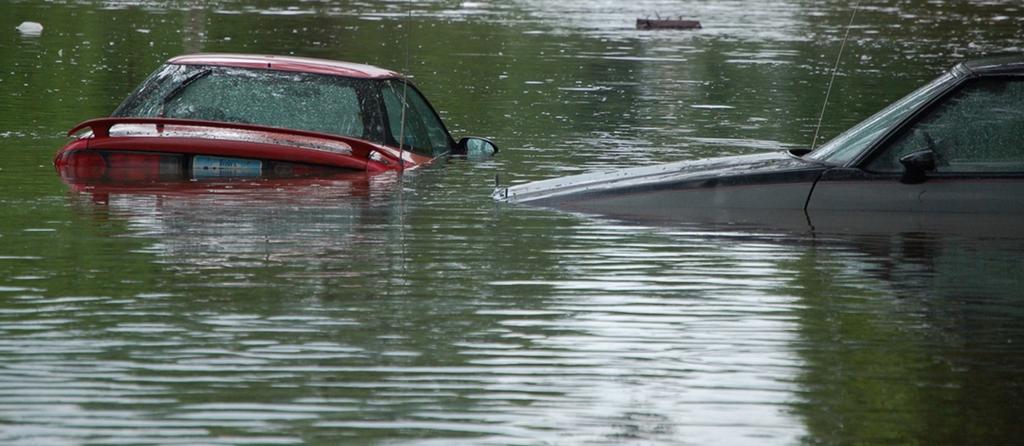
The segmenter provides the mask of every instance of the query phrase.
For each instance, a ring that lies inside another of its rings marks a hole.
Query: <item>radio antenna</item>
[[[399,164],[404,172],[404,133],[406,121],[406,111],[409,106],[407,98],[408,79],[410,54],[409,43],[410,39],[409,32],[409,28],[412,24],[412,0],[407,3],[408,18],[405,26],[405,58],[403,71],[406,73],[403,77],[403,86],[401,100],[402,108],[401,110],[399,144]]]
[[[845,31],[845,34],[838,53],[836,59],[827,88],[826,94],[816,127],[810,150],[814,150],[817,142],[823,119],[827,106],[831,91],[838,69],[839,64],[853,24],[861,1],[857,0]]]

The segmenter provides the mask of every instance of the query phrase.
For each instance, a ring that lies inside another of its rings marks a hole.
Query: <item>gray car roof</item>
[[[1024,74],[1024,54],[1006,55],[996,56],[972,60],[963,62],[959,66],[964,68],[970,72],[979,75],[1018,74]]]

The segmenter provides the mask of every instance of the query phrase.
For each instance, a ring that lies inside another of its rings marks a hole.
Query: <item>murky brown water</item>
[[[876,225],[836,233],[797,226],[650,226],[491,203],[494,176],[506,184],[598,169],[810,145],[833,59],[853,5],[842,2],[782,1],[638,2],[264,2],[15,1],[3,3],[0,21],[0,310],[0,444],[117,444],[1010,444],[1020,439],[1024,378],[1024,233],[1011,221],[1000,233],[940,225],[930,228]],[[491,136],[504,150],[492,161],[454,160],[403,176],[294,182],[271,187],[186,185],[173,190],[104,194],[74,193],[56,177],[49,161],[73,123],[109,113],[138,81],[167,57],[196,50],[295,54],[377,64],[412,74],[456,135]],[[1021,49],[1024,17],[1017,2],[888,0],[861,5],[822,133],[830,137],[963,58]],[[651,33],[632,30],[634,18],[657,14],[700,18],[703,31]],[[13,29],[26,19],[43,23],[42,36],[23,36]]]

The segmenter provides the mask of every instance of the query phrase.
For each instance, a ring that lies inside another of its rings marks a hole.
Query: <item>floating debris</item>
[[[658,17],[654,19],[646,18],[638,18],[636,21],[636,29],[646,30],[655,29],[701,29],[702,27],[701,23],[696,20],[685,20],[681,18],[673,19],[663,19]]]
[[[23,36],[36,37],[41,35],[43,31],[43,27],[40,23],[36,22],[27,21],[23,22],[16,28]]]

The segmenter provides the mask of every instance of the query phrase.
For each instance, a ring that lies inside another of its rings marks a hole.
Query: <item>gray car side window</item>
[[[936,171],[942,173],[1024,173],[1024,79],[1006,77],[979,78],[966,84],[930,110],[921,118],[900,133],[873,159],[864,167],[871,172],[901,172],[903,168],[898,159],[912,152],[927,149],[934,150],[936,157]]]

